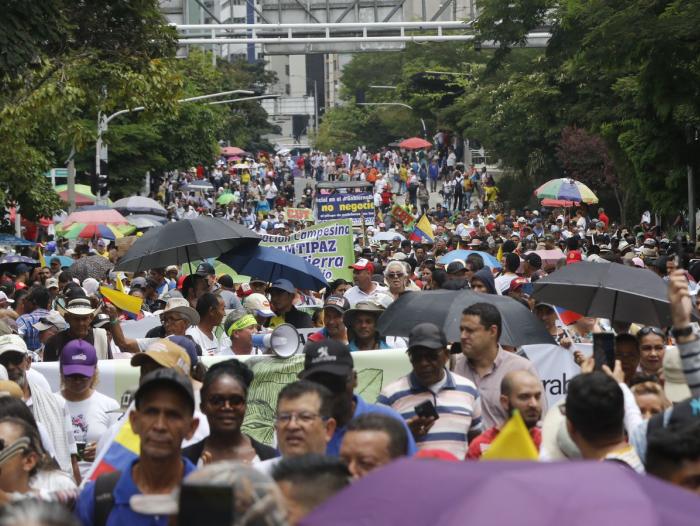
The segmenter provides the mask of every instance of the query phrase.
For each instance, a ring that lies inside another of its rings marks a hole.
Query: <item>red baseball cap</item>
[[[522,277],[517,277],[511,281],[508,291],[510,292],[514,292],[520,289],[524,284],[529,283],[529,282],[528,278]]]
[[[573,251],[568,252],[566,259],[566,264],[569,265],[567,264],[577,263],[582,261],[582,256],[581,252],[577,250],[573,250]]]
[[[357,260],[357,262],[349,267],[350,268],[356,270],[369,270],[370,274],[374,272],[374,267],[372,263],[368,260],[363,258]]]

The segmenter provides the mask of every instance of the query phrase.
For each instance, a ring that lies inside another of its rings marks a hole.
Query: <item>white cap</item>
[[[18,352],[24,354],[28,354],[28,349],[24,340],[21,336],[14,334],[10,334],[6,335],[0,336],[0,355],[1,355],[7,352]]]
[[[14,300],[8,297],[4,291],[0,291],[0,301],[5,301],[9,303],[14,303]]]
[[[270,303],[266,296],[260,293],[253,293],[246,297],[243,302],[243,306],[250,312],[265,317],[270,317],[274,316],[274,312],[271,309]]]

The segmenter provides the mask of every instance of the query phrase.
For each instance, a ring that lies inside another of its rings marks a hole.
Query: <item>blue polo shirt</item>
[[[417,451],[417,447],[414,439],[412,433],[399,413],[390,407],[366,402],[363,398],[358,395],[354,395],[354,399],[356,406],[353,418],[366,413],[380,413],[399,420],[403,425],[406,431],[408,438],[408,456],[413,456]],[[326,454],[330,456],[339,456],[340,447],[346,431],[346,427],[336,428],[332,438],[328,444]]]
[[[168,526],[169,516],[146,515],[135,512],[130,508],[129,501],[132,496],[141,494],[132,477],[133,466],[140,459],[135,459],[127,470],[122,473],[114,489],[114,505],[107,521],[107,526],[119,526],[123,525],[136,526]],[[90,526],[94,525],[95,491],[95,482],[91,481],[84,488],[80,494],[76,507],[76,513],[83,526]],[[184,467],[184,477],[197,469],[189,460],[183,457]]]

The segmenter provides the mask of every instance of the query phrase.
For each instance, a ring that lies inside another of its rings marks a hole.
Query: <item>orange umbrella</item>
[[[399,147],[405,149],[419,149],[431,147],[431,143],[421,138],[417,137],[411,137],[399,143]]]

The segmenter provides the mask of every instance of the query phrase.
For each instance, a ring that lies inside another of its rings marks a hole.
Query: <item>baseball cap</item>
[[[251,277],[249,281],[250,284],[255,283],[267,284],[267,281],[261,278],[257,277]]]
[[[426,322],[417,325],[410,331],[407,351],[410,353],[412,349],[420,347],[431,349],[440,349],[447,346],[447,341],[444,332],[437,326],[435,324]]]
[[[130,284],[130,288],[134,289],[137,288],[145,288],[147,284],[147,281],[145,277],[137,277],[133,279],[132,279]]]
[[[94,375],[97,362],[97,358],[96,351],[93,345],[86,341],[81,339],[75,339],[68,342],[61,351],[60,358],[60,364],[63,375],[69,375],[78,374],[89,377]]]
[[[52,310],[47,316],[40,318],[40,320],[32,325],[36,329],[40,332],[42,332],[52,327],[57,328],[60,332],[68,328],[68,325],[60,314]]]
[[[197,352],[197,345],[190,337],[186,336],[175,335],[171,335],[166,338],[183,348],[190,358],[190,362],[193,366],[197,364],[199,360]]]
[[[369,270],[373,275],[374,271],[374,265],[369,260],[365,258],[357,259],[357,262],[349,267],[350,268],[356,270]]]
[[[336,310],[342,314],[351,308],[348,300],[344,296],[332,295],[326,299],[323,307],[324,309],[329,308]]]
[[[134,355],[131,359],[131,365],[137,367],[144,365],[150,359],[165,368],[174,369],[185,376],[189,376],[191,366],[191,362],[187,353],[183,347],[168,339],[158,339],[147,347],[145,352]]]
[[[462,261],[456,260],[458,261],[451,261],[446,268],[446,272],[449,274],[453,274],[462,271],[466,270],[466,266],[465,265]]]
[[[345,377],[353,370],[354,364],[350,350],[348,346],[336,340],[331,339],[328,339],[317,342],[309,342],[305,345],[304,350],[305,358],[303,371],[298,376],[303,379],[308,378],[314,374],[323,372]]]
[[[23,399],[23,392],[17,383],[9,380],[0,380],[0,396],[8,396],[19,399]]]
[[[296,287],[289,280],[285,279],[276,279],[271,285],[270,289],[279,289],[291,294],[296,294]]]
[[[4,291],[0,291],[0,301],[5,301],[9,303],[14,303],[14,300],[8,297]]]
[[[24,354],[28,354],[28,349],[24,340],[21,336],[14,334],[9,334],[0,336],[0,355],[1,355],[7,352],[18,352]]]
[[[679,402],[691,397],[691,392],[684,373],[679,350],[677,347],[667,347],[663,359],[664,387],[664,391],[668,399],[672,402]]]
[[[270,303],[266,296],[260,293],[252,293],[244,299],[243,304],[244,308],[250,312],[259,316],[268,317],[274,316],[274,313],[271,309]]]
[[[566,259],[566,265],[570,264],[577,263],[582,261],[582,255],[580,251],[575,250],[568,252]]]
[[[215,271],[214,267],[210,264],[206,262],[201,262],[198,266],[196,272],[196,274],[202,276],[215,275]]]
[[[174,369],[168,368],[163,369],[158,369],[147,374],[143,379],[134,397],[137,410],[145,394],[151,390],[159,386],[169,386],[178,390],[186,396],[191,405],[192,410],[194,410],[195,402],[194,394],[191,382],[188,377],[181,374]]]
[[[54,288],[58,288],[59,286],[58,280],[55,278],[48,278],[45,283],[45,287],[48,289]]]
[[[528,279],[524,277],[517,277],[511,281],[508,291],[509,292],[514,292],[522,288],[525,284],[529,283]]]

